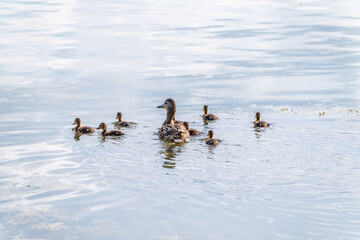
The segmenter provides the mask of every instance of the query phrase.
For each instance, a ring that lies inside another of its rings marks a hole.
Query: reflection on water
[[[2,0],[0,10],[0,220],[0,239],[150,239],[218,239],[360,239],[359,134],[360,34],[358,1],[188,1],[114,1],[54,0],[48,1]],[[164,113],[154,107],[169,97],[175,99],[178,108],[176,117],[203,133],[184,145],[165,143],[154,134],[164,121]],[[100,132],[78,136],[69,125],[78,116],[89,126],[96,126],[105,121],[113,130],[118,128],[112,123],[119,109],[127,119],[137,122],[136,126],[120,129],[126,134],[120,138],[103,138]],[[261,112],[272,125],[269,129],[253,129],[253,122],[256,111]],[[214,122],[202,122],[203,107],[206,103],[220,119]],[[211,129],[222,142],[215,149],[205,144],[206,133]]]
[[[82,134],[82,133],[75,131],[74,138],[76,141],[79,141]]]
[[[254,132],[257,139],[260,139],[263,135],[267,129],[265,128],[254,127]]]
[[[163,141],[160,153],[163,157],[165,160],[163,166],[163,167],[168,168],[175,168],[176,166],[176,156],[180,154],[184,149],[185,143],[174,143]]]

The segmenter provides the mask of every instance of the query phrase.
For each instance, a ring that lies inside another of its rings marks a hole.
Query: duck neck
[[[173,125],[175,123],[176,109],[177,108],[169,108],[167,111],[167,115],[166,119],[163,124],[164,125],[168,124]]]
[[[102,135],[106,135],[107,133],[107,126],[106,125],[102,127],[103,130]]]
[[[209,111],[209,109],[208,108],[204,108],[204,115],[207,115]]]
[[[81,125],[81,123],[79,122],[76,123],[75,131],[78,131],[80,129]]]

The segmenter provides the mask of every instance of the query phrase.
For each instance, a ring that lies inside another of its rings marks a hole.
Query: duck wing
[[[204,114],[204,119],[207,120],[217,120],[218,118],[216,115],[212,114],[206,114],[205,116]]]
[[[113,136],[117,136],[124,135],[124,133],[120,131],[114,130],[111,131],[107,133],[109,134],[106,135]]]
[[[94,133],[95,130],[93,128],[86,126],[82,127],[79,129],[79,132],[84,133]]]
[[[175,124],[173,125],[167,124],[162,126],[158,133],[160,138],[166,140],[181,142],[188,142],[190,139],[190,134],[182,124]]]
[[[256,121],[255,123],[254,121],[254,126],[257,127],[269,127],[269,124],[267,122],[263,121]]]

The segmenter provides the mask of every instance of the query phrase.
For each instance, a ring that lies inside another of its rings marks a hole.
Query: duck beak
[[[99,130],[101,128],[99,127],[95,129]]]
[[[161,108],[165,108],[165,104],[161,105],[156,107],[160,109]]]
[[[75,122],[71,125],[75,125],[76,123]]]

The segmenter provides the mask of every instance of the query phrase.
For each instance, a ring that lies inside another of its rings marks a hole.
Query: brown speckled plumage
[[[214,137],[214,132],[211,130],[209,130],[208,133],[208,137],[210,137],[206,140],[206,144],[208,145],[215,146],[219,144],[219,140],[212,137]]]
[[[124,135],[124,133],[118,130],[112,130],[108,132],[107,130],[107,126],[106,123],[102,122],[97,129],[101,129],[103,130],[102,135],[105,136],[117,136]]]
[[[74,121],[73,125],[75,125],[77,126],[73,129],[77,132],[82,133],[93,133],[95,131],[94,128],[89,127],[87,126],[83,126],[82,128],[81,123],[81,122],[80,118],[76,118]]]
[[[189,123],[187,122],[185,122],[183,123],[185,127],[189,132],[190,135],[195,136],[202,134],[197,130],[192,128],[189,128]]]
[[[256,121],[254,121],[254,127],[267,127],[271,126],[266,122],[264,121],[261,121],[261,116],[260,112],[257,112],[255,116]]]
[[[175,121],[176,114],[176,110],[177,110],[175,101],[170,98],[165,101],[163,105],[156,107],[159,108],[163,108],[167,110],[167,116],[163,124],[158,133],[159,137],[164,140],[174,141],[177,142],[186,142],[190,141],[190,136],[189,132],[185,127],[183,123],[179,121]]]
[[[116,119],[118,119],[118,122],[115,123],[116,126],[123,127],[128,127],[132,125],[128,122],[124,121],[122,121],[123,116],[121,112],[118,112],[117,115]]]
[[[208,121],[217,120],[218,118],[217,116],[213,114],[209,114],[209,109],[208,105],[204,105],[203,111],[204,111],[203,119]]]

